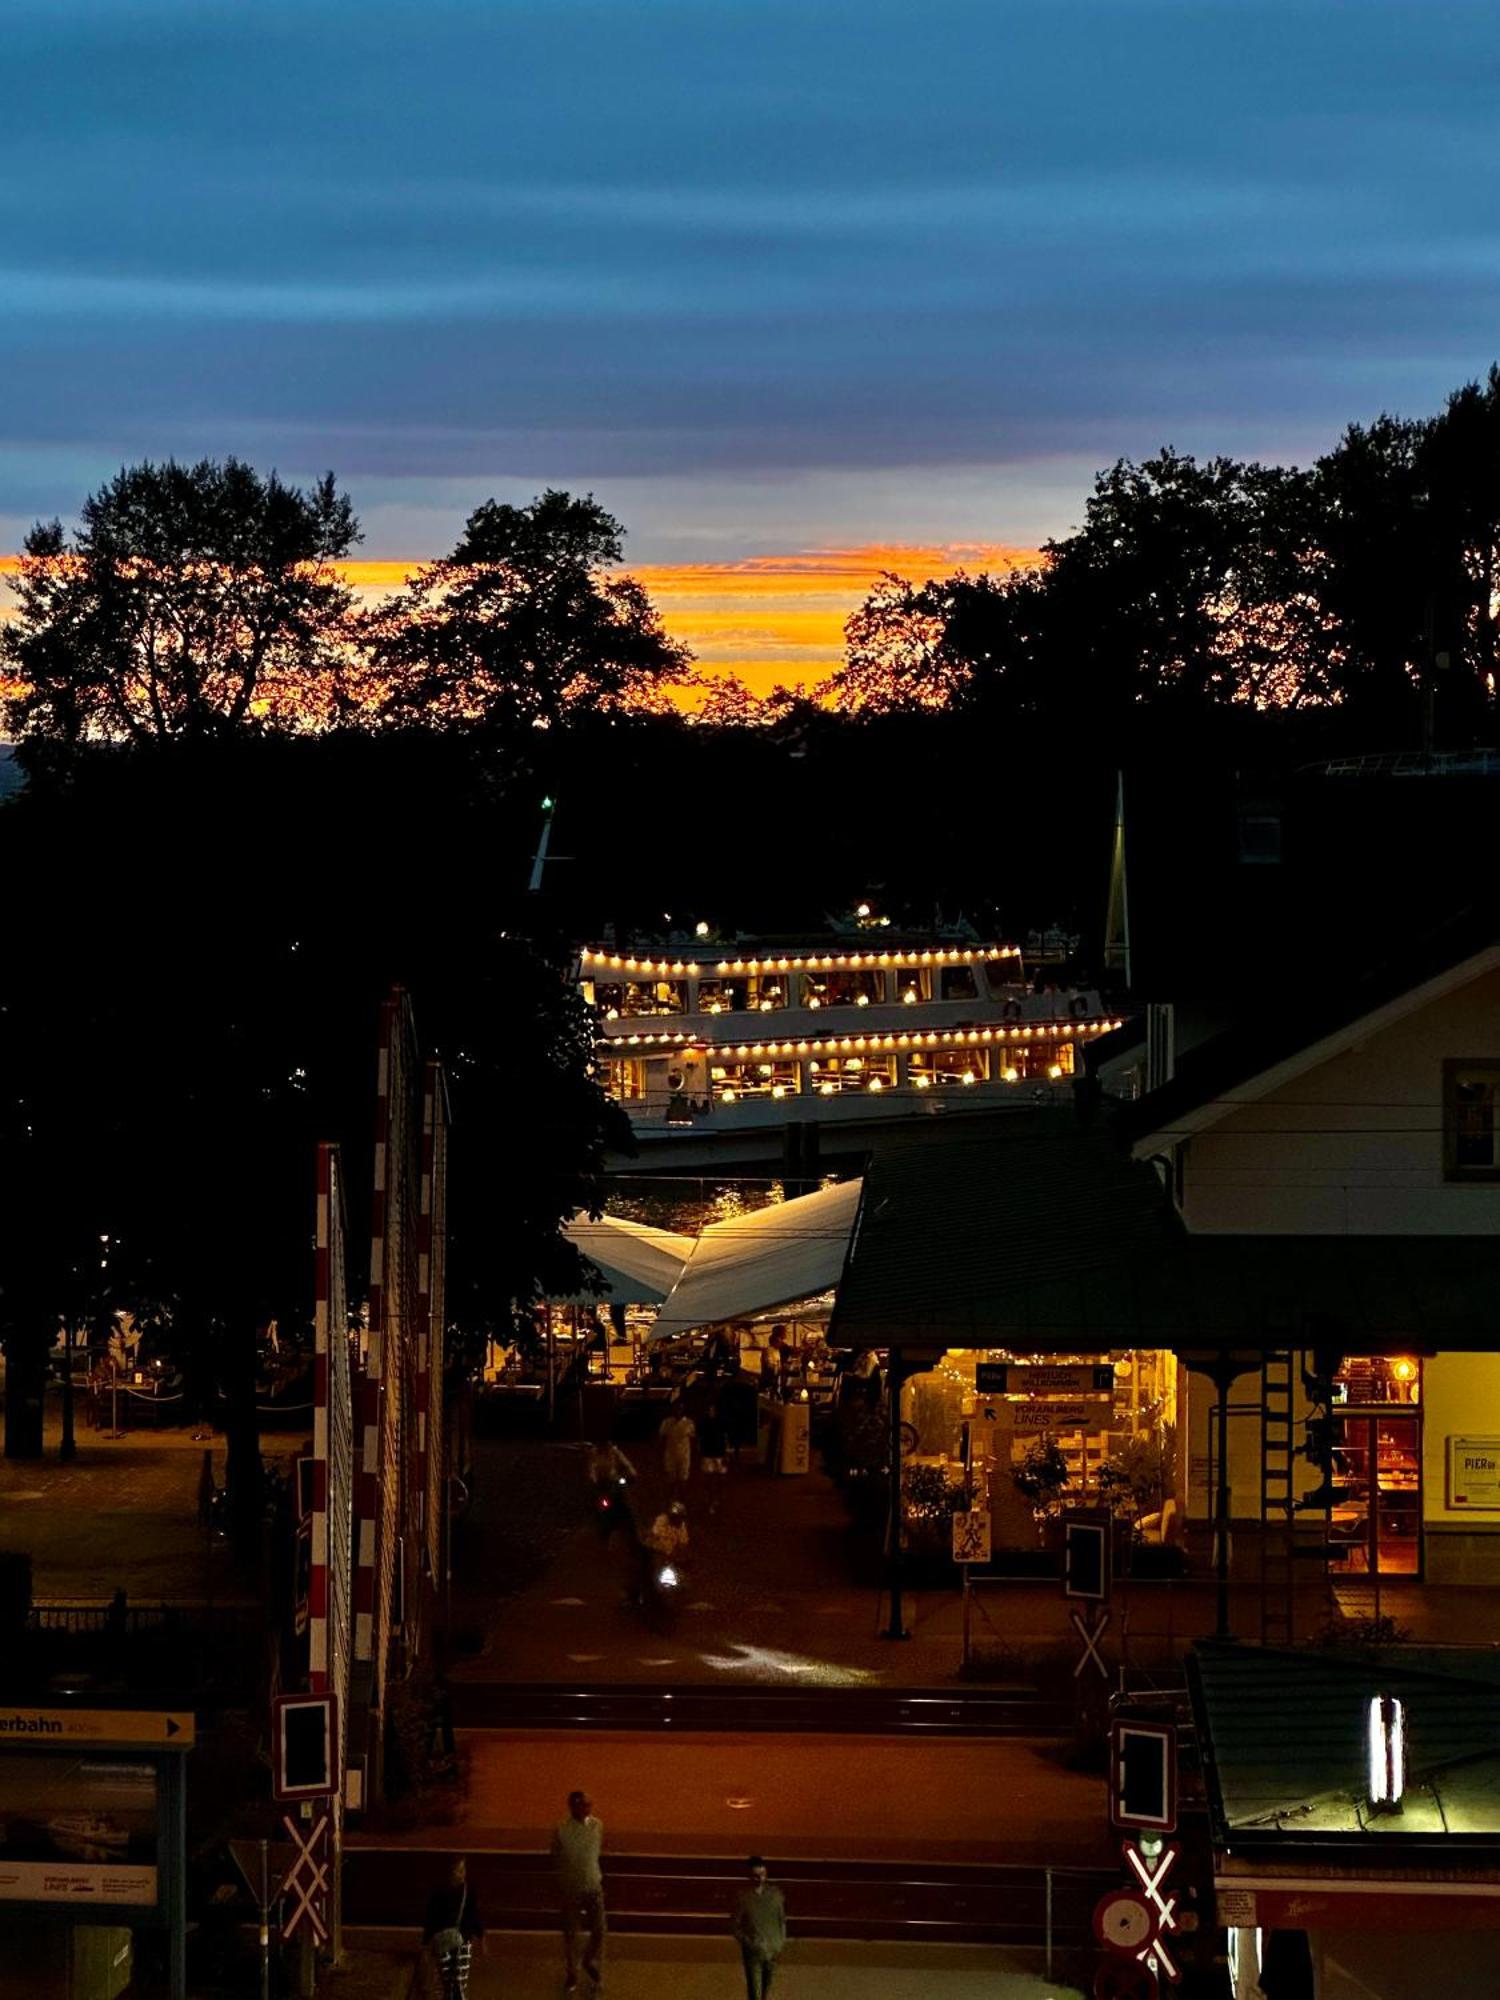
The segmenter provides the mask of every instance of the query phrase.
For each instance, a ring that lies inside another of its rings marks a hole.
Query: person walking
[[[676,1494],[688,1485],[692,1468],[692,1451],[696,1428],[692,1418],[686,1413],[680,1398],[673,1402],[669,1414],[659,1428],[663,1446],[663,1469],[669,1488]]]
[[[580,1930],[587,1928],[588,1937],[581,1961],[583,1970],[595,1990],[602,1984],[602,1958],[606,1928],[600,1860],[603,1835],[602,1822],[592,1813],[592,1801],[581,1788],[568,1794],[568,1814],[553,1831],[550,1852],[558,1895],[566,1958],[565,1992],[578,1991]]]
[[[425,2000],[465,2000],[474,1944],[484,1938],[484,1927],[468,1880],[466,1856],[453,1858],[446,1880],[430,1893],[423,1930],[422,1954],[408,1992],[409,1996],[423,1995]]]
[[[771,1991],[774,1969],[787,1941],[784,1895],[770,1880],[765,1858],[753,1854],[747,1862],[748,1880],[736,1898],[732,1915],[732,1934],[740,1946],[746,1981],[748,2000],[765,2000]]]

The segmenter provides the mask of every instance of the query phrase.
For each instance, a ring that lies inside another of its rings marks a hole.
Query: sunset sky
[[[238,454],[299,479],[334,468],[366,524],[365,558],[399,565],[444,551],[480,499],[526,500],[548,483],[593,492],[628,528],[627,557],[704,660],[737,664],[759,685],[827,668],[847,613],[882,565],[917,574],[1036,544],[1076,523],[1096,467],[1161,447],[1304,460],[1383,408],[1424,415],[1500,348],[1500,7],[1471,0],[810,0],[52,0],[8,19],[0,168],[0,550],[133,458]]]

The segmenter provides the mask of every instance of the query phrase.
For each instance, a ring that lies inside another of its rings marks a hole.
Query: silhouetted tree
[[[480,728],[503,739],[583,713],[616,712],[651,699],[666,682],[684,677],[689,664],[685,649],[668,639],[643,587],[633,579],[607,573],[622,559],[623,529],[592,499],[550,489],[523,509],[490,501],[475,510],[451,556],[426,566],[366,620],[368,658],[387,720],[437,727]]]
[[[350,596],[330,565],[348,553],[360,534],[350,503],[329,475],[308,493],[232,458],[219,462],[144,464],[128,468],[83,504],[78,531],[70,536],[58,521],[35,526],[27,537],[16,582],[17,614],[0,632],[4,660],[22,686],[10,705],[10,725],[21,737],[66,747],[87,740],[198,740],[269,724],[291,726],[332,719],[340,708],[340,648]]]
[[[112,1297],[162,1322],[179,1348],[195,1342],[231,1399],[236,1477],[254,1487],[253,1368],[257,1328],[273,1317],[292,1327],[310,1309],[313,1146],[319,1138],[343,1142],[355,1260],[367,1244],[378,1008],[393,983],[411,990],[422,1044],[448,1064],[453,1105],[450,1306],[461,1326],[499,1325],[541,1280],[577,1277],[555,1225],[593,1197],[604,1146],[625,1132],[594,1078],[591,1020],[563,973],[561,948],[520,938],[521,884],[443,864],[446,857],[523,847],[521,815],[507,821],[473,759],[440,739],[339,734],[83,753],[65,786],[39,783],[0,810],[0,871],[7,883],[7,948],[0,965],[0,1209],[0,1330],[21,1374],[45,1349],[78,1290],[75,1266],[109,1236]],[[347,798],[386,801],[381,866],[348,867]],[[222,893],[224,857],[237,856],[234,896]]]

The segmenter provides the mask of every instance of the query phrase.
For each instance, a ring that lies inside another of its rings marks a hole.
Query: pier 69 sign
[[[1448,1440],[1448,1505],[1472,1511],[1500,1511],[1500,1437],[1449,1435]]]

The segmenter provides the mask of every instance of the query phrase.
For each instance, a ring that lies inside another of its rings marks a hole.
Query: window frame
[[[1455,1185],[1500,1183],[1500,1057],[1482,1057],[1444,1058],[1442,1101],[1443,1176],[1445,1183]],[[1458,1160],[1458,1086],[1465,1073],[1490,1072],[1495,1094],[1495,1129],[1494,1162],[1487,1166],[1463,1165]]]

